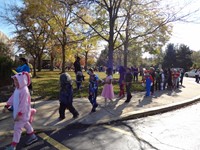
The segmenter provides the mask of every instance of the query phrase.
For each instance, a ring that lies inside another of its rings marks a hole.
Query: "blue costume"
[[[91,76],[90,74],[89,85],[89,94],[88,98],[90,102],[92,105],[92,111],[90,112],[95,112],[96,110],[96,108],[98,105],[96,101],[98,90],[98,81],[99,79],[97,75],[93,74]]]
[[[145,79],[146,77],[145,81],[146,79],[146,96],[150,96],[151,84],[152,80],[151,80],[150,76],[146,76]]]

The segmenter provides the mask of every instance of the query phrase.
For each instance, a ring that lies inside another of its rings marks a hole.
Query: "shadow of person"
[[[152,103],[152,96],[147,96],[149,97],[146,96],[145,95],[141,101],[139,98],[138,103],[139,101],[138,105],[135,106],[140,107],[144,107],[142,106],[147,105],[151,103]]]

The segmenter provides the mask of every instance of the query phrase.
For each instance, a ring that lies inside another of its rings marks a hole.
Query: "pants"
[[[81,81],[78,81],[76,82],[77,86],[78,91],[81,87],[81,83],[82,85]]]
[[[134,74],[133,78],[134,82],[136,81],[137,83],[138,79],[138,74]]]
[[[154,81],[153,84],[151,86],[150,90],[153,95],[154,93]]]
[[[78,114],[78,113],[75,108],[74,108],[72,104],[68,104],[68,105],[61,103],[60,104],[59,110],[60,118],[65,118],[65,113],[66,107],[70,112],[71,113],[73,114],[73,116],[77,116]]]
[[[156,85],[155,84],[156,89],[157,90],[161,90],[161,82],[160,81],[156,81],[156,84],[155,82]]]
[[[13,142],[18,143],[19,143],[21,137],[22,129],[23,128],[25,128],[28,135],[29,134],[33,133],[33,131],[34,131],[30,123],[28,122],[30,121],[25,121],[21,120],[19,121],[15,121],[14,126],[14,127]]]
[[[150,79],[146,79],[146,95],[144,96],[150,96],[151,86],[151,80]]]
[[[88,98],[94,109],[97,105],[96,99],[97,97],[98,89],[90,89],[89,93],[89,97]]]
[[[130,97],[131,95],[131,83],[127,83],[129,84],[126,84],[126,89],[127,97]]]
[[[124,87],[124,83],[122,83],[118,86],[120,86],[120,91],[119,95],[120,97],[125,95]]]
[[[31,92],[33,90],[32,85],[32,81],[28,87],[28,88]]]

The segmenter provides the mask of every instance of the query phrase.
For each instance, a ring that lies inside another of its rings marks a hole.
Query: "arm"
[[[13,104],[13,96],[14,98],[13,93],[10,98],[8,100],[2,111],[3,113],[7,111],[5,110],[8,110]]]

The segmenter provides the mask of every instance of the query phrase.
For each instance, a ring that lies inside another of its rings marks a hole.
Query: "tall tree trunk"
[[[111,12],[109,13],[110,15],[110,25],[109,23],[110,28],[109,37],[109,41],[108,42],[109,46],[108,49],[109,47],[108,52],[108,60],[107,67],[114,69],[113,68],[113,59],[114,45],[114,26],[115,20],[112,15],[112,13],[112,9],[110,10]]]
[[[36,77],[36,62],[37,58],[33,58],[33,77]]]
[[[127,67],[128,59],[128,54],[129,40],[129,27],[130,15],[128,12],[127,17],[127,21],[125,33],[126,33],[125,41],[124,46],[124,67]]]
[[[42,57],[43,56],[39,56],[38,59],[38,72],[42,71],[41,70],[41,65],[42,59],[41,61]]]
[[[84,66],[85,72],[87,70],[88,60],[88,52],[90,51],[85,51],[85,68]]]
[[[127,63],[128,53],[128,42],[125,42],[124,45],[124,67],[127,67]]]
[[[61,72],[64,73],[65,71],[65,44],[62,44],[62,68]]]
[[[51,52],[50,57],[51,57],[50,62],[50,71],[53,71],[54,69],[54,60],[55,58],[53,52]]]

